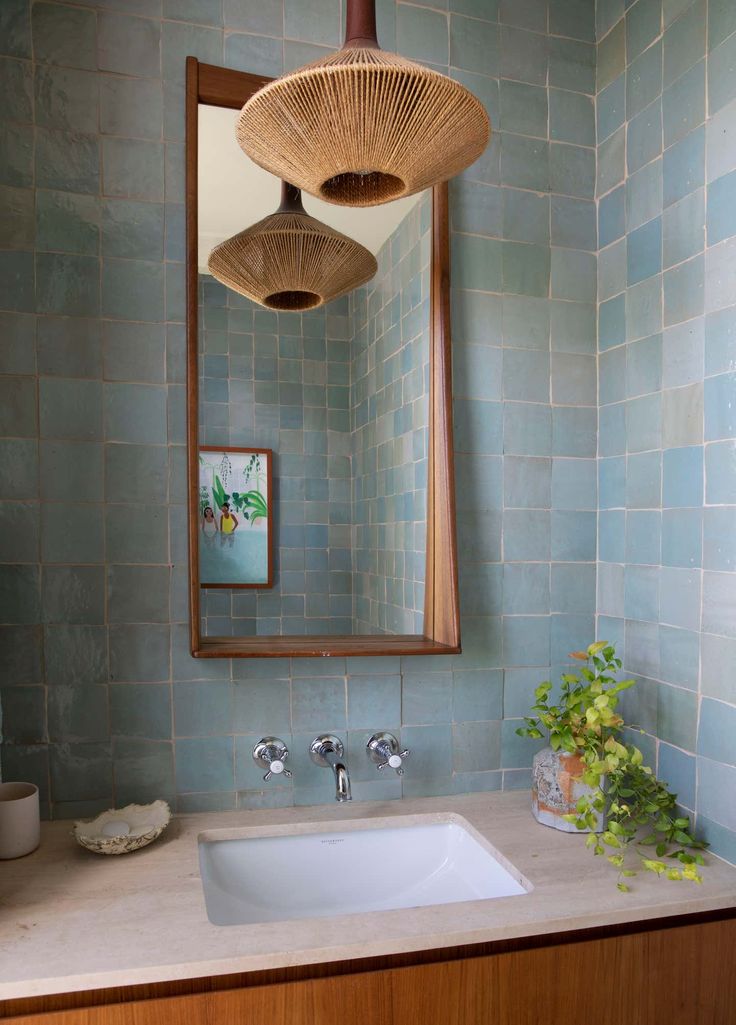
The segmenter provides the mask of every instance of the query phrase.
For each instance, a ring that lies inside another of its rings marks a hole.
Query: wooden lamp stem
[[[345,37],[345,47],[360,48],[379,48],[376,27],[375,0],[347,0],[346,30]]]
[[[301,198],[301,190],[295,186],[287,182],[282,180],[281,187],[281,201],[277,212],[282,213],[292,212],[293,213],[305,213]]]

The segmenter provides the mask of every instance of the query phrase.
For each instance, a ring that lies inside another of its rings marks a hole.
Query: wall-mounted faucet
[[[335,799],[339,802],[352,801],[350,782],[348,771],[343,759],[344,755],[344,746],[341,740],[335,736],[326,734],[317,736],[310,746],[310,757],[317,766],[332,768],[335,779],[336,790]]]
[[[252,754],[254,762],[261,768],[267,770],[263,778],[267,783],[274,777],[282,774],[286,778],[290,778],[292,773],[284,764],[289,755],[288,747],[279,737],[264,737],[254,747]]]
[[[402,750],[396,737],[392,734],[385,732],[378,732],[371,737],[366,746],[366,750],[369,757],[376,765],[378,770],[382,770],[388,766],[396,771],[397,775],[404,775],[403,761],[411,754],[408,749]]]

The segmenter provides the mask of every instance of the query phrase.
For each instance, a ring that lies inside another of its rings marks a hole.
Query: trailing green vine
[[[591,832],[585,843],[597,856],[604,856],[619,871],[618,888],[626,893],[630,888],[624,880],[638,874],[627,861],[629,851],[638,855],[640,868],[675,881],[703,882],[698,869],[704,862],[701,852],[708,844],[695,838],[691,831],[689,818],[679,815],[675,796],[644,762],[642,752],[632,744],[623,742],[624,720],[617,710],[620,693],[636,684],[632,678],[617,682],[615,674],[621,670],[623,662],[616,656],[614,645],[600,641],[590,645],[586,651],[572,653],[572,657],[584,664],[578,673],[563,673],[559,700],[551,705],[552,682],[546,680],[535,690],[534,716],[524,718],[527,725],[516,730],[518,735],[539,739],[547,732],[551,748],[578,755],[584,764],[583,782],[593,789],[592,794],[579,798],[574,812],[563,817],[581,830],[595,830],[600,812],[605,816],[605,829],[601,834]]]

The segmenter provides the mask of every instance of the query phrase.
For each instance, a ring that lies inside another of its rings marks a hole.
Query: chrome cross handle
[[[398,775],[404,774],[403,762],[410,754],[409,750],[400,750],[400,745],[396,737],[392,734],[384,732],[373,734],[366,746],[366,750],[369,757],[377,766],[378,771],[382,770],[387,766],[394,769]]]
[[[283,774],[287,778],[291,778],[292,773],[284,764],[289,755],[288,747],[281,739],[274,737],[262,738],[255,746],[252,755],[253,759],[260,768],[268,770],[262,779],[268,783],[274,776]]]

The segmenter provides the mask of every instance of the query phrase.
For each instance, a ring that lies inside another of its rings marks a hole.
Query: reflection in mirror
[[[248,160],[236,143],[233,110],[200,105],[198,172],[199,254],[199,440],[201,449],[253,449],[272,452],[272,585],[254,584],[252,567],[237,564],[231,522],[226,545],[207,519],[209,580],[226,579],[233,587],[201,588],[202,633],[206,636],[400,634],[422,634],[426,543],[429,388],[429,324],[431,196],[428,192],[376,208],[343,208],[303,195],[305,212],[365,246],[378,260],[376,277],[328,304],[302,312],[278,312],[264,307],[218,282],[206,268],[211,249],[278,208],[282,183]],[[200,503],[211,506],[218,526],[225,502],[239,519],[234,534],[264,529],[263,506],[232,469],[226,483],[213,471],[207,496],[200,489]],[[226,570],[215,565],[221,551],[228,562]],[[252,502],[262,514],[253,518]]]

